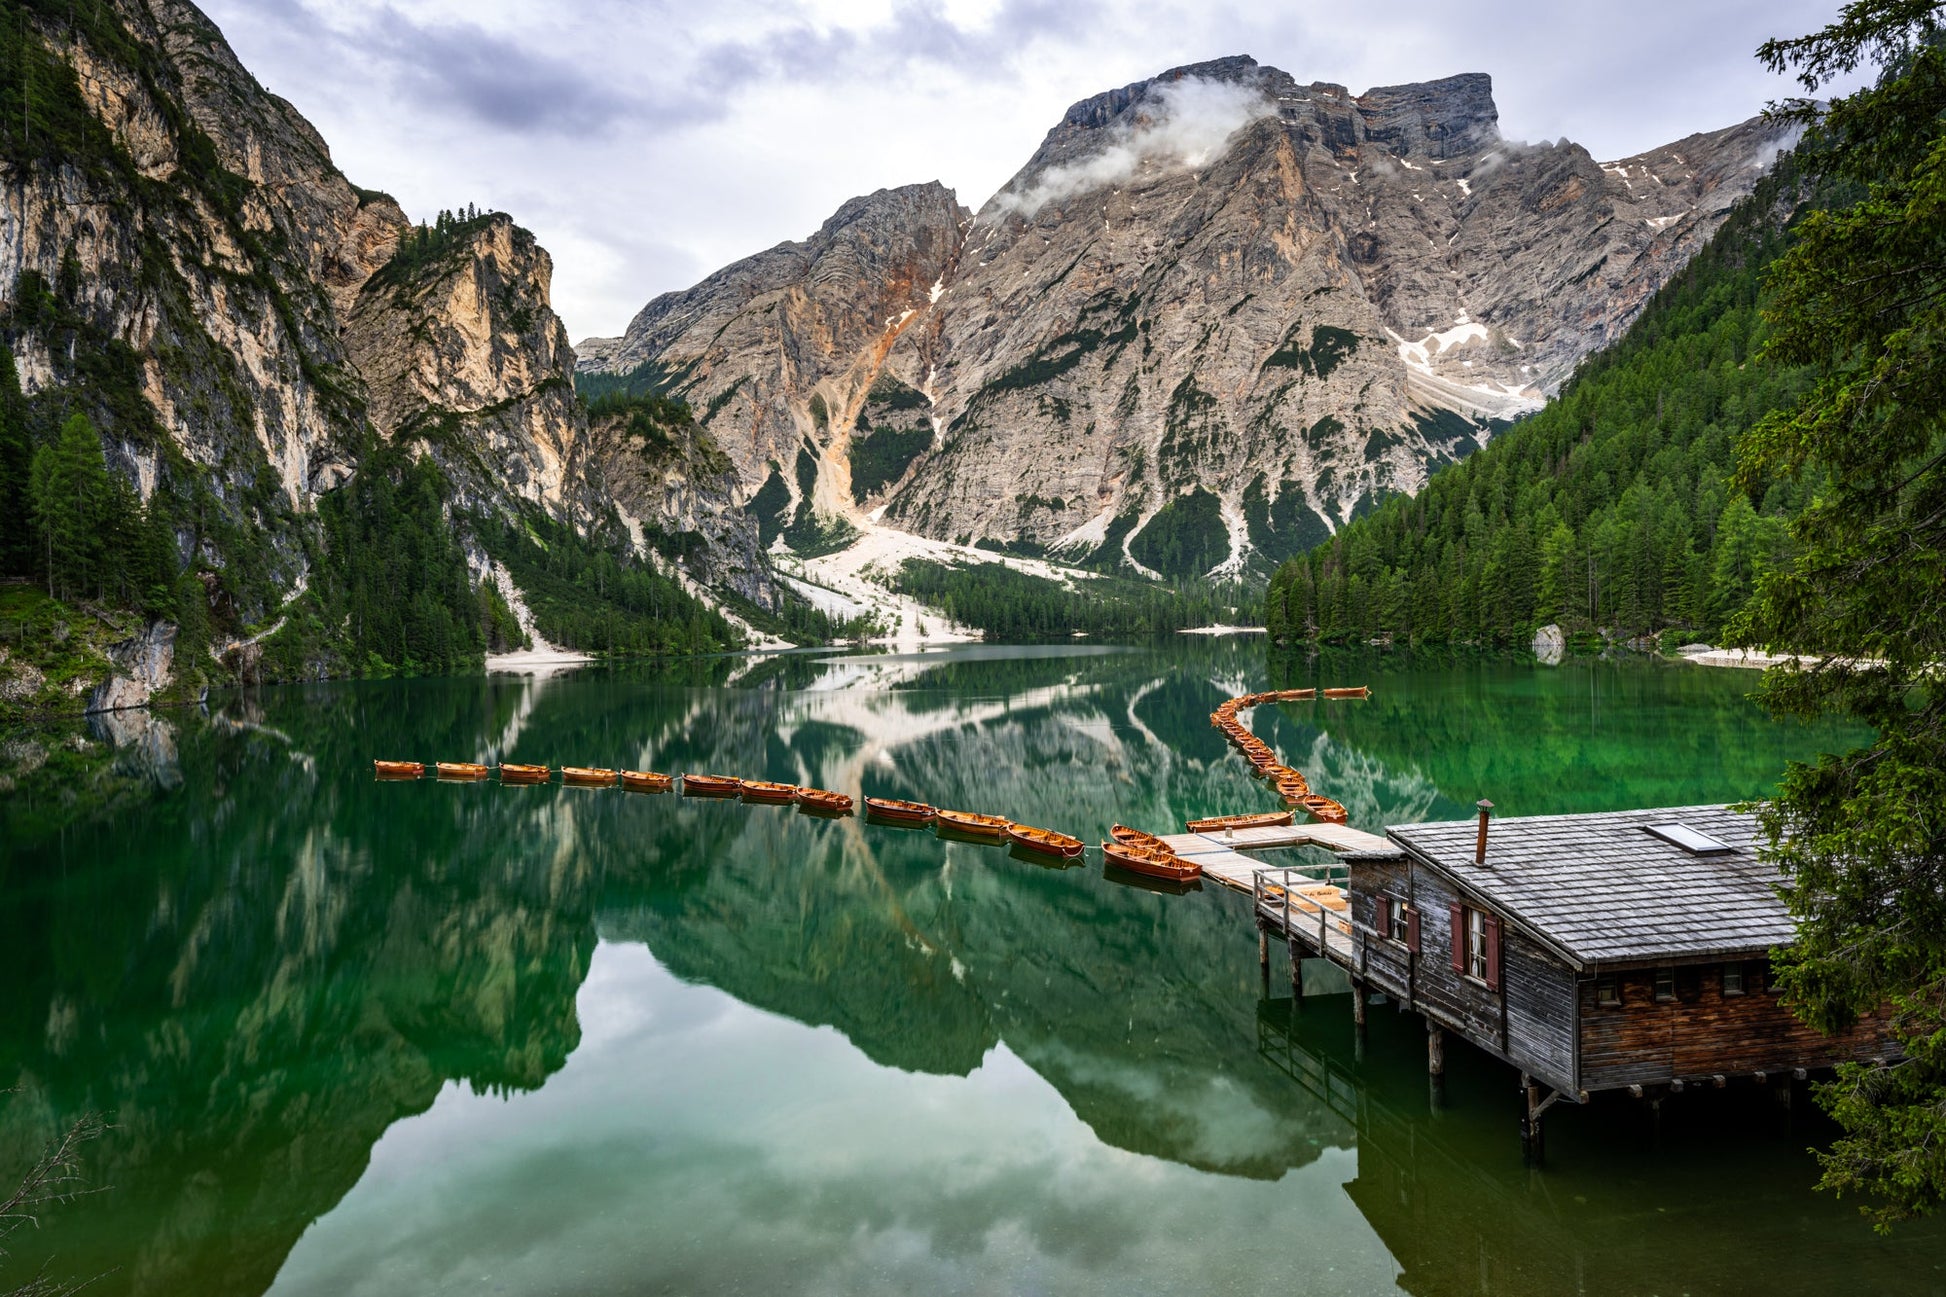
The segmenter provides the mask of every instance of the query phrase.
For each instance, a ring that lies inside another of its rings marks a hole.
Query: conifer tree
[[[1773,273],[1771,358],[1817,368],[1811,391],[1760,423],[1742,448],[1741,479],[1750,488],[1774,479],[1816,482],[1816,493],[1791,527],[1794,560],[1760,578],[1757,597],[1736,629],[1743,644],[1826,654],[1816,665],[1770,672],[1764,694],[1781,715],[1852,714],[1878,732],[1871,746],[1792,768],[1761,814],[1801,929],[1782,971],[1787,997],[1813,1022],[1833,1028],[1887,1005],[1905,1057],[1881,1065],[1851,1064],[1818,1093],[1846,1132],[1823,1159],[1826,1187],[1874,1196],[1881,1224],[1946,1202],[1946,676],[1946,256],[1946,6],[1920,0],[1854,0],[1820,33],[1765,44],[1759,55],[1774,71],[1794,70],[1809,94],[1871,62],[1883,69],[1875,84],[1823,106],[1805,99],[1787,110],[1815,131],[1802,153],[1827,184],[1848,193],[1848,205],[1813,214]]]
[[[34,453],[30,471],[30,504],[50,596],[65,598],[101,593],[110,560],[119,556],[112,547],[119,534],[122,520],[116,514],[126,503],[106,467],[99,436],[87,416],[78,413],[67,418],[57,439]]]

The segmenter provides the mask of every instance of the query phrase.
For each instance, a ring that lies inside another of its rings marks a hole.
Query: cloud
[[[414,216],[472,201],[511,212],[556,255],[555,302],[575,336],[616,333],[647,300],[782,239],[805,237],[851,196],[936,175],[975,208],[1005,185],[1015,204],[1047,176],[1010,180],[1072,102],[1188,63],[1245,53],[1306,81],[1388,86],[1474,70],[1493,73],[1502,129],[1510,138],[1572,137],[1599,158],[1622,157],[1746,117],[1795,86],[1764,71],[1750,55],[1763,38],[1812,30],[1829,20],[1830,0],[1639,0],[1632,22],[1616,26],[1605,7],[1488,0],[1477,6],[1395,6],[1350,26],[1326,0],[1149,0],[1134,7],[1093,0],[596,0],[546,6],[523,0],[197,0],[225,30],[247,68],[317,125],[342,168],[360,184],[393,192]],[[1156,154],[1173,166],[1199,148]],[[1098,148],[1129,143],[1095,131]]]
[[[1220,156],[1233,136],[1252,121],[1277,114],[1275,103],[1256,86],[1192,77],[1165,84],[1154,92],[1152,110],[1130,122],[1125,118],[1110,129],[1108,140],[1098,153],[1081,161],[1048,167],[1039,172],[1024,190],[1006,190],[995,196],[999,210],[1030,217],[1045,204],[1132,179],[1143,164],[1197,168]]]
[[[488,128],[523,132],[580,133],[635,112],[633,97],[610,88],[584,66],[530,52],[514,40],[467,24],[421,25],[391,10],[366,29],[365,49],[389,60],[405,94],[425,107],[458,108]]]

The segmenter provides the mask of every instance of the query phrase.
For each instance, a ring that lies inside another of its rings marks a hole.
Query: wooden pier
[[[1342,884],[1349,870],[1336,860],[1277,867],[1243,853],[1249,851],[1264,851],[1307,846],[1323,848],[1341,856],[1397,850],[1387,839],[1342,825],[1313,823],[1164,836],[1163,841],[1180,857],[1199,866],[1203,876],[1256,898],[1260,929],[1274,928],[1281,935],[1299,930],[1312,949],[1341,964],[1355,959],[1349,892]],[[1268,940],[1260,941],[1260,955],[1268,969]],[[1301,976],[1293,945],[1293,986]]]
[[[1397,850],[1385,838],[1341,825],[1312,823],[1204,833],[1169,835],[1162,839],[1177,855],[1200,866],[1204,876],[1245,893],[1255,891],[1255,874],[1271,866],[1241,853],[1304,846],[1320,847],[1338,854],[1373,851],[1393,853]]]

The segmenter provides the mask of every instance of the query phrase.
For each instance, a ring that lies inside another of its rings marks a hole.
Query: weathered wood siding
[[[1350,870],[1350,905],[1356,928],[1367,930],[1377,929],[1378,897],[1386,896],[1395,908],[1406,904],[1407,889],[1405,864],[1401,861],[1377,863],[1359,862]],[[1403,1001],[1409,1001],[1412,970],[1410,953],[1404,944],[1381,938],[1365,938],[1361,951],[1364,975],[1374,988]]]
[[[1396,904],[1411,903],[1420,913],[1420,949],[1415,959],[1402,944],[1374,939],[1365,953],[1368,980],[1375,986],[1460,1032],[1467,1040],[1505,1058],[1555,1088],[1574,1089],[1575,1002],[1573,973],[1546,950],[1503,923],[1500,986],[1496,991],[1453,971],[1450,906],[1462,897],[1442,875],[1423,867],[1410,868],[1403,862],[1359,862],[1351,872],[1352,911],[1360,926],[1376,927],[1377,897],[1385,894]]]
[[[1581,1029],[1581,1087],[1590,1090],[1765,1071],[1829,1066],[1843,1060],[1872,1058],[1892,1052],[1882,1022],[1868,1019],[1846,1034],[1829,1038],[1800,1022],[1764,984],[1761,962],[1747,964],[1746,994],[1724,996],[1721,964],[1681,966],[1677,971],[1675,1001],[1657,1002],[1653,968],[1615,974],[1621,993],[1621,1007],[1599,1007],[1595,978],[1585,978],[1578,987]]]
[[[1503,938],[1502,987],[1507,1002],[1510,1057],[1521,1067],[1559,1090],[1574,1090],[1575,1086],[1575,984],[1573,972],[1544,949],[1519,932],[1506,930]]]

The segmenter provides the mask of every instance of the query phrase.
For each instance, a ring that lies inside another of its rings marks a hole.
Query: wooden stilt
[[[1258,922],[1260,971],[1263,997],[1267,999],[1269,995],[1270,971],[1269,941],[1267,929],[1260,918]]]
[[[1293,1002],[1301,1004],[1304,997],[1302,972],[1303,958],[1301,947],[1295,937],[1287,937],[1287,944],[1290,960],[1290,973]]]
[[[1521,1078],[1524,1100],[1524,1108],[1520,1123],[1523,1161],[1528,1167],[1537,1167],[1542,1164],[1544,1151],[1541,1088],[1524,1072]]]
[[[1429,1101],[1431,1107],[1435,1112],[1444,1107],[1444,1066],[1443,1029],[1428,1018],[1427,1022],[1428,1036]]]

